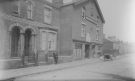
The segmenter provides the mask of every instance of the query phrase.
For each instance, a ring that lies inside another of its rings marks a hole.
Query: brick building
[[[75,59],[82,58],[87,58],[92,57],[102,50],[101,48],[103,39],[103,26],[104,22],[105,22],[101,12],[98,4],[96,0],[76,0],[69,3],[67,3],[63,4],[63,0],[1,0],[0,3],[0,33],[1,37],[0,44],[1,44],[0,49],[0,57],[3,63],[5,64],[6,68],[17,67],[21,65],[27,65],[39,63],[45,63],[47,62],[48,54],[53,51],[57,52],[60,56],[69,56]]]
[[[61,40],[61,45],[60,50],[61,48],[61,54],[66,54],[64,55],[72,54],[72,56],[74,59],[78,59],[89,58],[97,56],[98,53],[101,52],[102,48],[103,40],[103,25],[105,21],[104,20],[103,16],[101,12],[98,4],[96,0],[73,0],[73,2],[69,3],[66,4],[61,7],[60,12],[60,28],[61,32],[60,33],[61,37],[60,42]]]

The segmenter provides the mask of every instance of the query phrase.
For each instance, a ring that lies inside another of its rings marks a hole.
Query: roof
[[[51,6],[56,8],[60,8],[70,5],[78,5],[86,2],[87,1],[91,1],[89,0],[72,0],[71,2],[65,3],[61,5],[57,6],[59,5],[53,4],[52,4],[48,2],[45,0],[44,0],[47,4]],[[93,0],[95,4],[99,14],[103,23],[105,23],[105,19],[104,18],[101,10],[97,0]]]
[[[63,4],[63,6],[66,6],[74,4],[77,5],[81,4],[87,1],[90,1],[88,0],[73,0],[72,2]],[[101,10],[97,0],[93,0],[97,8],[99,14],[103,23],[105,23],[105,19],[104,18]]]
[[[104,18],[101,10],[97,0],[94,0],[95,3],[98,10],[99,14],[100,15],[103,22],[104,23],[105,23],[105,19]]]

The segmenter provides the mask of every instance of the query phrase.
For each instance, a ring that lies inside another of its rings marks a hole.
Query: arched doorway
[[[24,52],[25,56],[29,56],[31,51],[31,41],[32,33],[30,29],[27,29],[25,32],[25,39]]]
[[[31,59],[32,53],[32,30],[30,29],[26,29],[24,36],[25,40],[24,41],[24,55],[26,60],[24,60],[28,63],[33,61]]]
[[[11,57],[18,57],[20,53],[19,49],[20,51],[20,28],[16,26],[17,27],[13,27],[11,33]]]

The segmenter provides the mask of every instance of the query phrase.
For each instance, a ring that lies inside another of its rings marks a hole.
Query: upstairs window
[[[27,5],[27,17],[28,19],[32,19],[33,13],[33,5],[32,1],[28,0],[26,1]]]
[[[96,30],[96,39],[98,42],[99,38],[99,30]]]
[[[52,12],[50,8],[46,8],[45,6],[44,11],[44,22],[50,24],[51,24],[52,14]]]
[[[81,33],[81,37],[86,37],[86,25],[84,24],[82,24]]]
[[[14,4],[13,12],[15,14],[13,15],[20,16],[20,12],[21,6],[20,5],[20,1],[16,1]]]
[[[82,7],[82,18],[85,19],[86,8],[84,7]]]

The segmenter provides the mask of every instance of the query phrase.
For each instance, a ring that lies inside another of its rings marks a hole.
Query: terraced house
[[[50,62],[52,52],[54,52],[58,54],[59,58],[59,60],[66,60],[67,57],[69,57],[68,59],[72,60],[88,58],[98,56],[96,55],[102,52],[103,36],[103,25],[105,22],[102,14],[98,4],[96,0],[72,0],[74,1],[68,3],[64,3],[63,0],[1,0],[0,3],[0,34],[1,38],[0,42],[1,44],[0,48],[0,52],[2,63],[4,63],[5,68],[19,67],[21,66],[37,64],[44,64],[48,63],[49,60]]]

